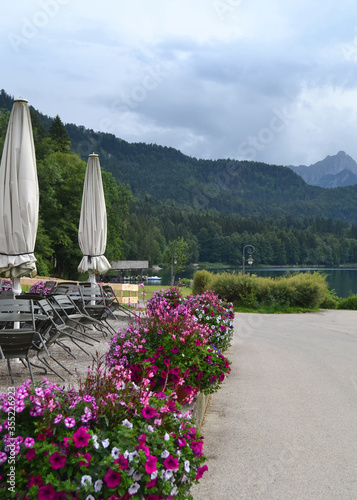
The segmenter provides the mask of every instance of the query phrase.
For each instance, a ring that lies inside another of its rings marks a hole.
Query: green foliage
[[[315,308],[320,306],[326,299],[328,292],[326,276],[316,273],[300,273],[294,274],[288,277],[270,278],[263,278],[247,274],[234,274],[224,273],[215,275],[213,280],[209,283],[209,288],[213,290],[222,298],[240,307],[248,307],[254,309],[264,306],[301,307],[302,308]]]
[[[199,270],[194,273],[193,279],[192,294],[194,295],[201,294],[207,290],[209,289],[209,285],[213,278],[214,278],[214,274],[206,270]]]
[[[174,284],[175,278],[175,273],[178,273],[184,270],[187,266],[190,258],[189,247],[188,243],[184,239],[182,236],[173,241],[169,241],[164,253],[163,259],[166,264],[171,267],[173,275],[172,277],[173,281],[172,285]]]
[[[357,310],[357,294],[354,294],[347,298],[341,299],[339,301],[337,307],[337,309],[350,310]]]
[[[49,136],[52,141],[54,150],[57,151],[67,153],[65,152],[70,152],[71,146],[71,142],[67,131],[58,114],[53,120],[49,130]]]

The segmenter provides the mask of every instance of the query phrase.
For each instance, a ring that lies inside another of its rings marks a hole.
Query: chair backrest
[[[32,292],[22,292],[21,294],[17,295],[16,294],[16,299],[24,299],[28,300],[30,299],[35,301],[40,300],[43,298],[41,294],[40,293]]]
[[[10,330],[15,328],[14,323],[17,323],[16,329],[20,329],[24,327],[28,329],[35,329],[35,321],[33,301],[30,299],[5,299],[0,301],[0,321],[2,328]]]
[[[33,339],[37,332],[30,330],[21,329],[9,331],[3,328],[0,332],[0,346],[4,356],[6,359],[11,358],[19,358],[26,357],[29,351],[33,345]]]
[[[66,316],[71,314],[74,313],[80,313],[80,312],[75,302],[76,301],[73,301],[69,295],[58,295],[56,294],[51,297],[51,299],[56,306],[62,311],[60,312],[66,315]]]
[[[46,281],[44,286],[45,286],[46,289],[52,290],[57,286],[57,282],[55,281]]]
[[[13,299],[15,296],[14,292],[11,290],[3,290],[1,291],[0,292],[0,299]]]

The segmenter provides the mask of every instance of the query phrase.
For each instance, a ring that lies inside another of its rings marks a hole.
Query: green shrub
[[[326,282],[326,276],[316,272],[317,273],[297,273],[287,277],[271,278],[264,278],[249,274],[223,273],[214,275],[208,285],[221,298],[233,303],[239,307],[249,307],[254,309],[263,306],[299,307],[306,308],[315,308],[320,306],[327,298],[328,294],[328,288]]]
[[[228,302],[232,302],[236,305],[244,307],[250,307],[254,308],[258,307],[258,302],[256,296],[255,282],[257,278],[248,274],[236,273],[231,274],[226,272],[220,274],[216,274],[210,284],[210,289],[214,290],[217,295]]]
[[[357,310],[357,294],[353,294],[355,295],[352,295],[347,298],[341,299],[339,300],[337,308],[339,309],[350,310]]]
[[[299,306],[305,308],[315,308],[320,306],[324,301],[328,292],[328,288],[326,282],[326,278],[327,277],[317,272],[311,273],[298,273],[286,278],[288,282],[288,290],[290,288],[288,295],[293,304],[290,305]]]
[[[325,299],[320,306],[323,309],[338,309],[338,305],[340,300],[335,291],[336,290],[328,290],[327,294]]]
[[[212,280],[214,276],[214,274],[206,270],[199,270],[194,273],[193,279],[192,294],[194,295],[201,294],[205,291],[209,289],[209,284]]]

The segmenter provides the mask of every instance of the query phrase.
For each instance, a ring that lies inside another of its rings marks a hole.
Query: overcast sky
[[[343,149],[357,161],[357,3],[351,0],[268,0],[18,0],[2,4],[0,22],[1,88],[15,97],[24,96],[36,109],[52,117],[58,114],[64,123],[74,123],[99,131],[109,132],[127,141],[153,143],[174,147],[191,156],[212,159],[222,158],[247,159],[283,165],[309,165]]]

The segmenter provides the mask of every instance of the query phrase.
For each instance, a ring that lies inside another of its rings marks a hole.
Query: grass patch
[[[139,286],[138,298],[140,300],[144,299],[145,301],[151,298],[155,292],[162,290],[166,290],[172,287],[170,285],[166,286],[158,285],[150,285],[144,287],[144,292],[147,294],[143,297],[141,294],[142,290]],[[192,291],[191,288],[187,287],[180,287],[180,294],[181,292],[183,298],[185,298],[188,296],[192,295]]]
[[[300,313],[319,312],[320,308],[313,308],[291,307],[275,305],[269,306],[263,306],[256,308],[235,306],[234,309],[235,312],[247,313],[268,314],[287,314]]]

